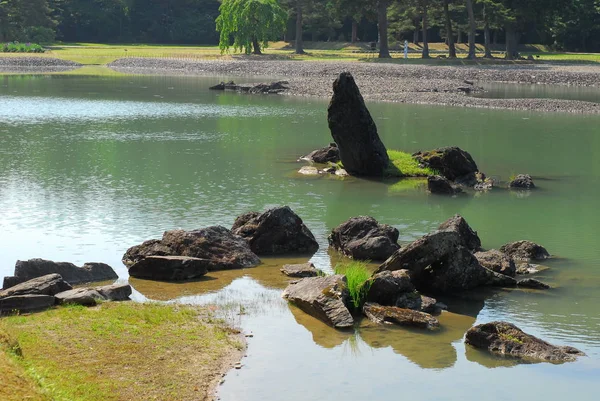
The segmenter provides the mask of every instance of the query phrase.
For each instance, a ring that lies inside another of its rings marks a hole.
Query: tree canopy
[[[268,41],[276,39],[282,35],[285,29],[287,18],[287,14],[279,5],[276,0],[224,0],[219,9],[220,14],[216,21],[216,28],[220,33],[219,46],[222,52],[227,51],[232,45],[235,50],[243,51],[248,55],[252,50],[256,54],[261,54],[261,48],[268,46]]]

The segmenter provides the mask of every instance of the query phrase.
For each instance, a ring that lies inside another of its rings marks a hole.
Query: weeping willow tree
[[[232,45],[235,51],[243,51],[247,53],[261,54],[261,49],[268,46],[268,41],[278,38],[285,30],[288,15],[280,6],[276,0],[224,0],[219,9],[220,13],[216,20],[216,27],[220,34],[219,46],[222,53],[227,51]]]

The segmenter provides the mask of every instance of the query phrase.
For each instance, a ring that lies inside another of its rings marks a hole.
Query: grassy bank
[[[305,42],[306,54],[298,55],[294,54],[292,42],[272,42],[262,56],[243,56],[234,53],[222,54],[217,46],[167,45],[139,44],[105,44],[83,43],[57,44],[48,47],[47,52],[30,56],[39,57],[53,57],[77,62],[86,65],[104,65],[121,58],[129,57],[183,59],[215,59],[237,57],[251,57],[259,59],[305,60],[371,61],[416,64],[452,65],[508,63],[503,60],[504,55],[502,46],[496,46],[493,50],[494,60],[483,59],[484,47],[477,44],[477,60],[466,60],[468,49],[466,44],[457,44],[457,59],[452,60],[444,58],[448,53],[448,47],[443,43],[429,43],[431,59],[426,60],[421,59],[422,45],[409,43],[409,60],[404,60],[402,48],[392,46],[392,59],[377,59],[378,52],[370,49],[368,43],[328,42]],[[553,61],[595,63],[600,62],[600,54],[586,53],[565,53],[551,52],[543,46],[527,45],[520,49],[524,56],[532,55],[539,61]],[[0,57],[8,57],[23,56],[23,53],[0,53]]]
[[[4,400],[45,399],[72,401],[111,400],[169,400],[210,399],[211,392],[225,370],[238,358],[243,347],[241,340],[224,325],[212,320],[202,309],[186,306],[127,303],[106,303],[94,308],[87,308],[75,306],[58,308],[31,315],[4,317],[0,321],[0,361],[3,384],[0,388],[0,399]]]
[[[390,166],[384,174],[389,177],[426,177],[437,174],[434,170],[427,167],[421,167],[418,161],[415,160],[410,153],[402,152],[403,151],[388,150],[388,155],[390,159]]]

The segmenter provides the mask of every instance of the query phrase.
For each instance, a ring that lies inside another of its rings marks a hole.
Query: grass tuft
[[[427,167],[420,167],[418,161],[413,158],[411,154],[405,152],[393,150],[388,150],[388,155],[390,159],[390,165],[383,175],[390,177],[425,177],[435,175],[436,171]]]
[[[361,308],[365,301],[369,290],[371,282],[369,280],[371,273],[367,266],[367,263],[358,261],[351,261],[353,262],[335,265],[335,274],[342,274],[346,276],[348,288],[353,305],[355,309]]]

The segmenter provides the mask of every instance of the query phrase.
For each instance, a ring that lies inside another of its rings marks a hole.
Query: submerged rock
[[[535,186],[533,180],[531,176],[527,174],[519,174],[513,179],[508,184],[509,188],[526,189],[531,189],[535,188]]]
[[[232,228],[234,234],[247,240],[252,251],[258,255],[304,254],[312,254],[318,250],[319,246],[312,233],[303,223],[302,219],[288,207],[284,206],[271,209],[261,214],[254,212],[247,213],[237,218]]]
[[[112,280],[118,279],[118,275],[110,266],[103,263],[85,263],[81,268],[69,262],[54,262],[49,260],[39,259],[31,259],[24,261],[17,261],[14,270],[14,276],[8,276],[4,278],[3,288],[8,288],[32,279],[54,273],[61,275],[63,280],[73,285],[81,283]]]
[[[183,256],[149,256],[138,261],[128,268],[128,272],[130,276],[143,279],[167,281],[179,281],[188,280],[200,277],[204,275],[210,270],[219,270],[219,264],[207,259],[198,258]]]
[[[330,143],[329,146],[319,149],[315,150],[310,153],[306,155],[301,157],[300,160],[304,160],[322,164],[329,163],[336,163],[340,161],[339,150],[336,143]]]
[[[0,291],[0,299],[12,296],[25,295],[47,295],[52,296],[58,293],[72,289],[71,285],[63,280],[61,275],[54,273],[35,278]]]
[[[577,356],[584,356],[584,353],[572,347],[564,346],[555,346],[524,332],[513,324],[499,321],[489,323],[475,326],[467,331],[465,339],[465,343],[473,346],[477,348],[488,350],[492,353],[520,358],[524,358],[542,361],[555,362],[561,362],[574,361]]]
[[[522,240],[503,245],[499,250],[516,260],[524,261],[535,260],[542,260],[550,258],[550,255],[546,249],[542,246],[527,240]]]
[[[526,279],[520,280],[517,282],[517,286],[522,288],[541,289],[545,290],[550,288],[550,286],[542,282],[532,278],[528,278]]]
[[[130,266],[149,256],[185,256],[194,258],[205,259],[209,270],[230,269],[253,267],[260,263],[260,259],[251,250],[247,242],[243,239],[233,235],[231,231],[221,226],[213,226],[191,231],[177,230],[165,231],[162,240],[154,240],[146,241],[140,245],[129,248],[123,257],[124,264]]]
[[[333,229],[328,238],[329,245],[347,256],[359,260],[384,260],[401,247],[397,244],[399,233],[397,229],[388,225],[380,224],[372,217],[364,216],[360,216],[351,218],[337,227]]]
[[[349,296],[345,276],[341,275],[334,275],[323,277],[315,277],[305,278],[289,285],[284,291],[282,296],[289,301],[305,312],[327,323],[336,328],[349,328],[353,326],[354,320],[350,312],[347,307]]]
[[[298,172],[299,174],[304,175],[310,175],[317,176],[320,174],[321,174],[317,167],[311,166],[302,166]]]
[[[470,250],[475,251],[479,250],[481,247],[481,241],[478,236],[477,232],[472,229],[463,217],[457,214],[447,220],[438,226],[438,230],[443,231],[452,231],[456,232],[459,236],[461,244]]]
[[[429,314],[409,309],[404,309],[393,306],[384,306],[373,303],[366,303],[363,307],[363,313],[371,320],[377,323],[381,323],[396,324],[402,326],[406,326],[432,330],[439,328],[439,321]]]
[[[469,153],[457,147],[444,147],[430,151],[422,152],[418,152],[412,155],[418,162],[437,171],[446,178],[453,181],[467,175],[478,172],[478,168],[475,162]]]
[[[303,278],[308,277],[313,277],[318,276],[319,272],[312,263],[306,263],[302,264],[288,264],[283,266],[280,270],[285,276]]]
[[[427,185],[428,191],[433,194],[446,195],[455,195],[462,192],[460,188],[452,184],[449,180],[444,177],[437,175],[427,177]]]
[[[390,162],[386,149],[379,137],[376,126],[366,106],[352,75],[348,72],[342,72],[333,84],[333,96],[328,108],[328,124],[334,141],[338,146],[341,160],[346,170],[352,175],[373,176],[382,176]]]
[[[488,251],[475,253],[474,255],[482,266],[490,270],[509,276],[514,277],[516,274],[516,267],[513,259],[509,256],[504,253],[494,249]]]

